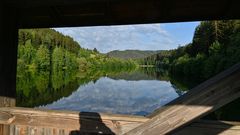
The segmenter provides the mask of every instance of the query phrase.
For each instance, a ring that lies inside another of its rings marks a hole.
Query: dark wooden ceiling
[[[46,27],[84,26],[105,25],[133,24],[152,23],[174,22],[191,21],[208,20],[231,19],[240,19],[240,8],[238,0],[6,0],[5,3],[7,7],[17,10],[18,27],[21,28]]]

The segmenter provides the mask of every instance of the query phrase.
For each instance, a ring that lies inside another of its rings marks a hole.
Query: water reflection
[[[68,72],[64,71],[55,72],[53,71],[23,71],[17,73],[17,93],[8,91],[0,91],[1,106],[12,106],[29,107],[37,107],[63,110],[90,111],[129,114],[146,115],[161,106],[183,94],[188,90],[197,84],[190,81],[186,81],[180,77],[174,77],[170,75],[165,71],[159,68],[141,68],[133,71],[109,70],[88,70],[83,72],[75,71]],[[239,99],[207,116],[207,119],[238,120],[239,120],[239,103]],[[15,100],[15,94],[16,96],[16,103]]]
[[[77,91],[74,92],[68,97],[63,98],[51,104],[42,107],[47,108],[61,110],[89,111],[90,112],[107,112],[111,113],[132,114],[137,114],[144,115],[148,114],[157,108],[161,106],[178,97],[178,95],[175,90],[172,86],[170,82],[165,81],[151,80],[130,81],[122,80],[114,80],[107,77],[102,77],[95,83],[91,82],[86,85],[79,87]]]
[[[97,82],[92,81],[87,84],[81,86],[74,92],[70,96],[62,98],[52,103],[41,107],[42,108],[61,110],[88,111],[91,112],[99,112],[116,113],[127,114],[146,115],[150,113],[159,107],[162,106],[171,101],[179,96],[174,85],[171,84],[170,81],[157,80],[152,76],[150,76],[139,71],[137,71],[130,74],[128,73],[122,73],[114,76],[108,77],[102,77],[96,81]]]
[[[92,112],[99,112],[116,113],[127,114],[146,115],[176,98],[184,93],[182,88],[172,84],[173,80],[170,79],[167,73],[155,68],[141,68],[134,71],[116,71],[112,72],[106,71],[87,71],[82,73],[72,72],[74,73],[58,72],[47,73],[43,72],[28,72],[19,74],[18,78],[17,99],[17,106],[26,107],[37,107],[50,109],[63,110],[85,111]]]

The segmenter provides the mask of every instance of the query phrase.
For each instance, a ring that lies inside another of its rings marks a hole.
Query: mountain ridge
[[[111,51],[107,53],[106,54],[110,57],[125,59],[139,59],[147,57],[158,53],[162,52],[162,50],[114,50],[112,51]]]

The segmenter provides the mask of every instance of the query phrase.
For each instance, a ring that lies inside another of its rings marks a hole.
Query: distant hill
[[[124,59],[136,59],[143,58],[156,54],[161,52],[161,50],[156,51],[146,50],[148,51],[136,50],[125,50],[123,51],[116,50],[112,51],[106,54],[110,57],[112,57]]]

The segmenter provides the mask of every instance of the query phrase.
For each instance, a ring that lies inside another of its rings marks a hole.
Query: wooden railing
[[[0,108],[0,111],[2,111],[13,114],[15,116],[15,120],[9,124],[4,124],[0,125],[0,134],[3,135],[78,135],[82,133],[104,134],[113,135],[120,135],[125,133],[141,125],[145,122],[149,120],[149,118],[138,116],[125,115],[105,114],[86,113],[80,114],[76,112],[57,111],[45,110],[40,110],[24,108]],[[198,120],[171,134],[176,135],[219,135],[217,134],[226,135],[236,135],[240,134],[240,122],[213,121],[202,120]]]
[[[70,111],[65,111],[43,110],[26,108],[10,107],[4,107],[0,108],[0,112],[6,112],[15,116],[15,120],[11,123],[9,125],[14,128],[10,130],[16,130],[13,132],[26,132],[30,130],[35,133],[49,131],[53,132],[53,130],[60,131],[64,131],[65,134],[72,135],[82,133],[117,134],[121,134],[125,133],[134,128],[142,124],[149,119],[141,116],[124,115],[114,114],[87,113],[82,113]],[[16,134],[19,135],[28,135],[26,134]]]

